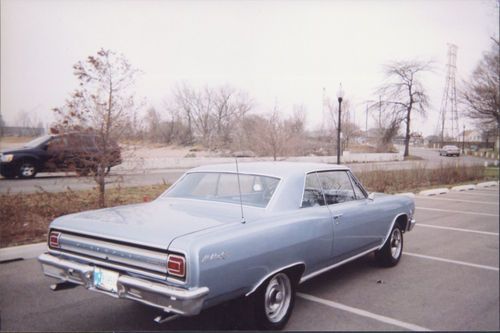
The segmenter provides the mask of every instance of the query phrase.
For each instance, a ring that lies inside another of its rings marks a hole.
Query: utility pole
[[[465,125],[463,125],[462,141],[462,154],[465,154]]]
[[[368,101],[366,104],[366,109],[365,124],[365,131],[367,134],[368,126]]]
[[[381,116],[382,110],[381,101],[381,97],[379,94],[379,128],[383,127],[381,125]]]

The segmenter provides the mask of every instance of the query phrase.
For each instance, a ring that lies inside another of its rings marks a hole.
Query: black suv
[[[111,167],[121,163],[121,154],[119,146],[113,141],[108,144],[106,156],[102,156],[103,149],[99,149],[101,141],[97,135],[92,133],[64,133],[66,134],[48,135],[34,139],[21,148],[3,151],[1,155],[0,174],[7,178],[32,178],[39,172],[75,171],[81,175],[86,175],[97,170],[98,161],[104,159],[107,173]]]

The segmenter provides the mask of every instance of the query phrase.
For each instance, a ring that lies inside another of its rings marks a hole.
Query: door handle
[[[337,214],[333,216],[333,221],[334,219],[335,224],[339,224],[340,222],[339,220],[341,219],[339,218],[343,216],[342,212],[341,214]]]

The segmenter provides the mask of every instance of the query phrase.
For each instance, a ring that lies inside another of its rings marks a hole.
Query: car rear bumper
[[[38,261],[41,263],[44,274],[50,277],[57,279],[61,282],[68,282],[83,286],[89,290],[103,293],[113,297],[130,299],[136,301],[155,307],[159,308],[167,312],[187,316],[196,315],[201,311],[205,299],[209,292],[208,287],[203,287],[192,289],[186,289],[178,288],[140,278],[119,274],[117,282],[117,291],[113,292],[100,289],[94,285],[94,274],[95,266],[87,265],[64,259],[45,253],[38,256]]]

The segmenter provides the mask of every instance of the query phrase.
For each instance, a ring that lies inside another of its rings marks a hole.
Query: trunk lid
[[[50,228],[112,240],[162,249],[168,249],[169,244],[176,238],[209,228],[219,227],[228,223],[241,222],[240,208],[238,205],[209,201],[166,198],[162,198],[148,203],[136,204],[83,212],[60,217],[52,222]],[[263,213],[263,209],[245,207],[245,218],[249,220]]]

